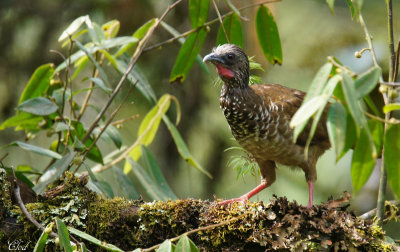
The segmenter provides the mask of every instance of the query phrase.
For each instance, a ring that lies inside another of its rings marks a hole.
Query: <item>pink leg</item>
[[[262,183],[247,193],[238,198],[230,199],[231,200],[226,200],[218,204],[223,205],[237,201],[240,202],[245,203],[253,196],[261,191],[267,187],[267,183],[266,182],[262,182]]]
[[[308,182],[309,188],[309,202],[307,206],[307,208],[309,208],[313,206],[313,182],[308,181],[310,182]]]

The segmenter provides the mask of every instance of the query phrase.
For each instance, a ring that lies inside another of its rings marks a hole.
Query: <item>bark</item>
[[[101,240],[115,245],[124,250],[132,250],[138,248],[147,248],[191,230],[202,227],[201,231],[195,232],[189,236],[200,249],[206,251],[254,251],[277,250],[327,250],[396,251],[395,247],[385,242],[384,233],[381,228],[371,220],[365,221],[358,218],[347,208],[348,194],[337,200],[331,200],[308,209],[295,202],[290,202],[285,198],[275,198],[267,204],[262,202],[250,202],[246,205],[235,203],[228,206],[222,206],[214,202],[192,199],[146,202],[140,200],[132,201],[122,198],[104,199],[86,188],[87,178],[78,178],[68,172],[65,177],[52,184],[46,192],[39,196],[36,202],[25,204],[33,218],[45,226],[56,217],[62,219],[66,225],[72,226]],[[0,251],[7,251],[10,242],[17,240],[24,244],[28,244],[27,251],[32,250],[41,233],[21,212],[18,206],[13,205],[11,184],[6,178],[4,170],[0,169],[1,196],[0,211]],[[85,242],[91,251],[102,251],[98,246]],[[46,249],[50,251],[56,250],[54,243],[49,243]],[[224,225],[213,225],[224,222]]]

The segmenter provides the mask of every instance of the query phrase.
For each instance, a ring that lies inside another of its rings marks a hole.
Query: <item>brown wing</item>
[[[301,105],[303,101],[305,96],[305,92],[298,90],[290,88],[277,84],[263,84],[261,85],[252,85],[251,87],[258,96],[264,100],[265,104],[267,104],[271,101],[277,105],[282,111],[281,113],[285,113],[287,117],[291,119]],[[327,113],[329,104],[325,109],[317,126],[314,136],[312,140],[311,145],[317,145],[322,144],[327,145],[327,149],[329,146],[329,140],[326,125]],[[297,145],[305,146],[307,141],[309,132],[311,127],[312,122],[311,120],[303,131],[299,136],[296,142]]]

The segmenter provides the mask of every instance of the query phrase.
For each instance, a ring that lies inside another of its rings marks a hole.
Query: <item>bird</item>
[[[309,197],[308,208],[313,207],[313,198],[314,184],[317,178],[316,163],[319,158],[330,146],[326,123],[328,104],[324,111],[318,124],[314,135],[309,146],[308,156],[305,156],[305,149],[311,125],[307,125],[294,143],[293,138],[293,130],[290,126],[291,119],[302,104],[305,96],[305,92],[276,84],[259,84],[249,85],[250,72],[248,56],[239,46],[232,44],[223,44],[214,48],[212,52],[203,58],[203,62],[210,62],[214,64],[218,74],[223,83],[220,96],[220,106],[236,141],[253,157],[258,164],[261,176],[261,183],[252,190],[238,198],[231,199],[220,202],[221,205],[237,202],[245,203],[253,196],[273,184],[276,178],[276,163],[295,168],[300,168],[304,171],[309,190]]]

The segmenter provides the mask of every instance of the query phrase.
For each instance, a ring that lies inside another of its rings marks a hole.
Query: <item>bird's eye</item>
[[[235,57],[235,55],[233,54],[228,54],[227,57],[229,60],[233,60]]]

